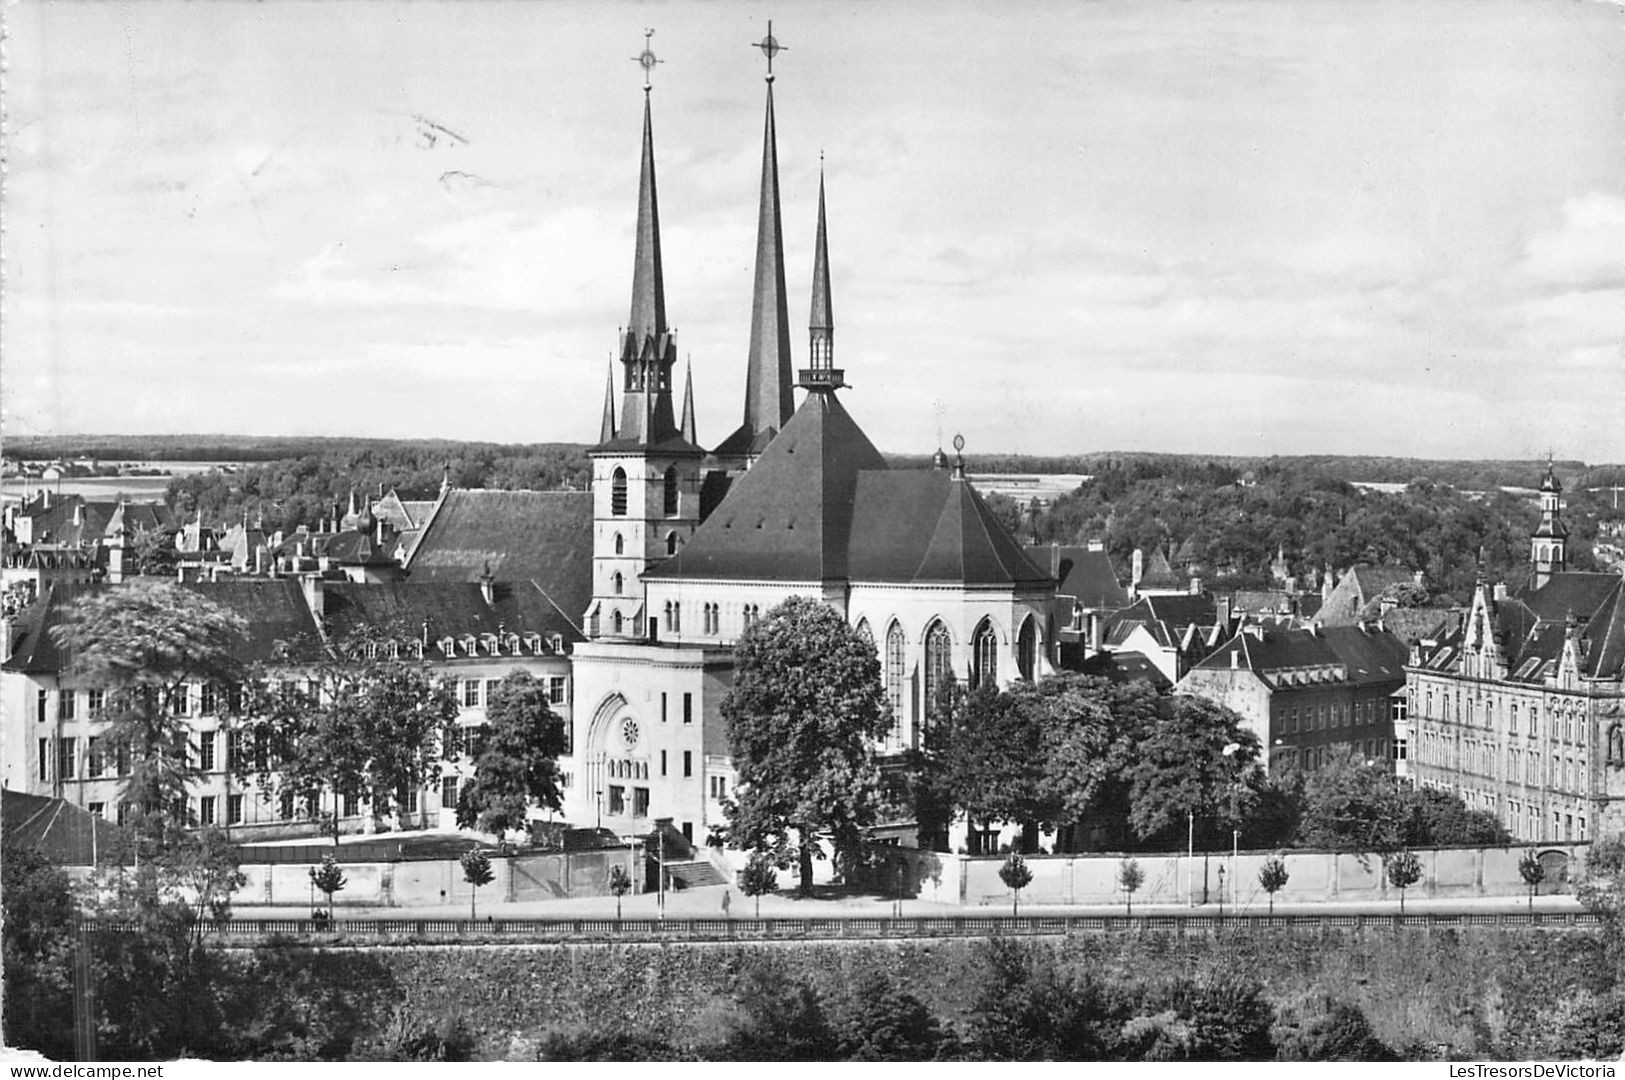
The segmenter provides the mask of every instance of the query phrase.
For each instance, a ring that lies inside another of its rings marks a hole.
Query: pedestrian
[[[730,913],[731,895],[729,890],[725,888],[721,901],[721,907],[725,918],[731,918]]]

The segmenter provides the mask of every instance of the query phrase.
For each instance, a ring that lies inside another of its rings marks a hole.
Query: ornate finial
[[[772,35],[772,24],[770,19],[768,23],[767,33],[763,40],[754,44],[767,57],[768,69],[766,80],[771,83],[774,78],[772,71],[773,60],[776,54],[781,51],[787,51],[786,47],[782,46]]]
[[[655,66],[663,61],[659,60],[652,50],[650,41],[655,31],[648,27],[645,31],[645,48],[638,56],[631,58],[639,63],[644,72],[645,80],[644,90],[647,94],[651,89],[650,77]]]
[[[965,440],[962,434],[956,433],[952,441],[956,454],[956,458],[952,475],[956,479],[964,479],[965,473],[965,464],[962,451],[965,445]]]

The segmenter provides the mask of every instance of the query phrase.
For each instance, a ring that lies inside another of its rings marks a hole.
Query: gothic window
[[[624,578],[622,572],[616,571],[612,577],[612,581],[613,591],[615,595],[622,595],[624,586]]]
[[[935,708],[943,691],[953,680],[952,653],[952,642],[946,626],[940,621],[934,621],[927,630],[925,637],[925,698],[928,709]]]
[[[872,643],[873,641],[873,636],[866,618],[862,618],[854,628],[854,632]]]
[[[1029,616],[1023,624],[1018,641],[1017,659],[1020,677],[1025,680],[1032,681],[1037,667],[1037,635],[1035,618]]]
[[[613,545],[614,555],[620,555],[624,554],[624,539],[621,533],[616,533],[614,537]]]
[[[665,470],[663,489],[663,513],[667,516],[676,516],[679,511],[679,486],[677,470],[674,465]]]
[[[614,634],[619,635],[623,633],[623,617],[621,612],[618,610],[612,614],[612,628]]]
[[[625,471],[618,466],[612,475],[611,510],[613,516],[625,516],[627,512],[628,497],[627,492],[627,477]]]
[[[997,635],[990,621],[983,621],[977,628],[972,637],[972,687],[997,686]]]
[[[906,644],[904,632],[898,623],[893,622],[886,633],[884,665],[885,689],[892,711],[895,730],[900,729],[903,712],[903,699],[905,672],[905,658]]]
[[[667,555],[675,555],[679,547],[679,537],[677,532],[674,531],[667,534],[666,541],[666,551]]]

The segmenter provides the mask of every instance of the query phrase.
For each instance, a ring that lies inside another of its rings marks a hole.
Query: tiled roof
[[[183,585],[240,616],[246,625],[246,639],[236,656],[245,663],[287,659],[317,659],[324,655],[318,630],[297,582],[287,579],[239,579],[214,582],[190,582]],[[3,665],[6,670],[29,672],[58,672],[67,666],[51,635],[51,628],[61,623],[68,606],[78,598],[122,587],[110,584],[72,585],[54,583],[22,614],[14,631],[14,652]]]
[[[1290,671],[1320,671],[1330,680],[1359,684],[1403,680],[1408,651],[1404,644],[1388,632],[1354,627],[1332,627],[1319,630],[1279,630],[1241,631],[1195,666],[1195,670],[1224,670],[1232,668],[1232,654],[1239,658],[1234,665],[1273,680]]]
[[[593,543],[592,496],[590,492],[453,490],[445,495],[418,535],[405,564],[413,581],[477,582],[487,571],[498,581],[534,583],[577,626],[591,600]]]
[[[1036,565],[1058,580],[1057,594],[1071,597],[1084,607],[1098,609],[1115,609],[1127,603],[1128,599],[1106,552],[1083,547],[1052,545],[1029,545],[1025,551]]]
[[[1493,634],[1506,665],[1508,681],[1538,683],[1555,675],[1572,619],[1579,642],[1581,674],[1590,679],[1615,680],[1625,678],[1625,577],[1610,573],[1565,572],[1552,575],[1544,587],[1523,589],[1494,605]],[[1473,631],[1470,625],[1457,625],[1425,649],[1420,659],[1421,666],[1436,671],[1454,671]]]
[[[1067,657],[1063,656],[1063,666],[1068,666],[1087,674],[1101,675],[1117,683],[1124,683],[1138,679],[1148,681],[1158,690],[1166,690],[1172,685],[1164,673],[1144,654],[1134,651],[1101,652],[1074,665],[1067,664]]]
[[[1161,548],[1153,548],[1151,555],[1144,561],[1142,577],[1137,587],[1143,588],[1177,588],[1185,585],[1186,581],[1174,572],[1166,555]]]
[[[108,861],[110,854],[123,850],[125,830],[61,799],[49,798],[6,789],[0,791],[0,830],[8,847],[35,849],[56,866],[88,866]]]
[[[973,584],[1042,584],[1050,579],[1030,561],[968,483],[944,470],[892,470],[832,393],[813,393],[748,471],[734,481],[728,494],[679,553],[650,569],[646,578],[758,579],[787,581],[949,582]]]
[[[532,582],[501,582],[493,585],[493,600],[488,604],[478,583],[445,582],[327,583],[323,585],[323,622],[331,640],[337,642],[362,629],[398,638],[418,638],[426,630],[431,643],[443,637],[503,632],[522,634],[560,634],[570,641],[582,640],[574,622],[556,607]]]

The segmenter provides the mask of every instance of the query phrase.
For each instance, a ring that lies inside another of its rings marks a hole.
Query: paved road
[[[761,897],[760,911],[763,918],[911,916],[1010,915],[1009,903],[966,906],[907,900],[897,903],[875,897],[799,898],[790,891]],[[479,898],[478,918],[607,918],[616,915],[616,898],[608,896],[506,904]],[[751,918],[756,910],[755,900],[721,884],[665,894],[665,913],[670,918],[721,918],[723,891],[729,892],[731,917]],[[1405,902],[1405,912],[1441,914],[1515,912],[1530,910],[1527,897],[1409,898]],[[346,906],[340,892],[336,911],[339,919],[378,918],[466,919],[470,913],[467,904],[401,907]],[[1276,903],[1277,914],[1398,914],[1398,902],[1328,901],[1308,903]],[[1124,913],[1123,905],[1057,905],[1021,903],[1019,915],[1092,915]],[[244,919],[303,918],[309,913],[303,905],[286,906],[234,905],[234,916]],[[656,895],[625,896],[621,910],[625,918],[655,918],[660,914]],[[1194,907],[1135,904],[1135,915],[1220,914],[1217,903]],[[1571,912],[1583,910],[1572,895],[1537,896],[1533,909],[1542,912]],[[1224,914],[1267,915],[1268,905],[1225,906]]]

